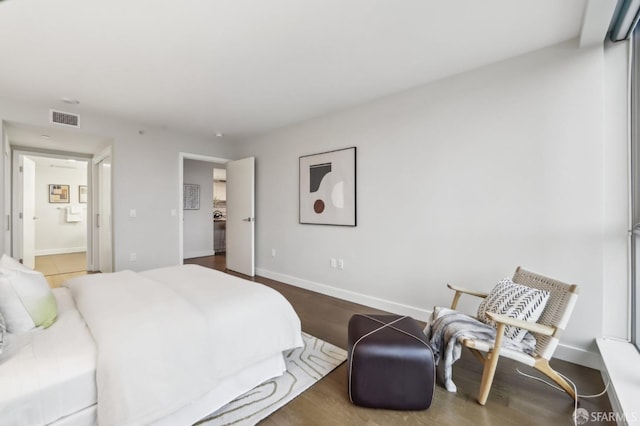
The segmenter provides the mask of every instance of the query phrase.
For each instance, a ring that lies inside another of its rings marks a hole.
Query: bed
[[[185,425],[192,424],[253,387],[286,371],[282,351],[302,346],[300,321],[290,304],[277,292],[265,286],[210,269],[194,265],[183,265],[137,273],[130,271],[82,276],[67,281],[62,288],[53,290],[58,309],[56,322],[48,328],[7,336],[9,343],[0,358],[0,417],[2,424],[71,426],[90,425]]]

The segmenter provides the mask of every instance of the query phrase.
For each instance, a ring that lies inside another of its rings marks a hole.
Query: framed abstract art
[[[70,189],[70,185],[49,184],[49,203],[69,203],[70,201],[69,195]]]
[[[348,226],[356,226],[356,147],[299,157],[299,223],[304,224],[314,224]]]
[[[200,184],[184,184],[183,193],[183,210],[200,210]]]

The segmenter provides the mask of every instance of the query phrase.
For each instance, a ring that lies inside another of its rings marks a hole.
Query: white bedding
[[[76,308],[68,288],[53,289],[58,307],[58,320],[48,329],[38,329],[19,335],[11,335],[8,353],[3,353],[0,362],[0,425],[45,425],[71,413],[75,413],[95,404],[97,400],[95,380],[96,356],[95,345],[86,325]]]
[[[97,347],[98,422],[102,426],[148,424],[174,414],[195,400],[201,398],[230,376],[255,363],[288,349],[302,345],[299,318],[284,297],[270,288],[193,264],[138,273],[127,271],[74,278],[65,284],[70,288],[79,310],[89,326]]]

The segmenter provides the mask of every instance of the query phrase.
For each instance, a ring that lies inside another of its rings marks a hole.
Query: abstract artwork
[[[300,157],[299,162],[299,197],[300,203],[299,212],[301,224],[319,224],[349,226],[356,226],[356,148],[353,147],[334,151]]]
[[[70,203],[69,195],[70,189],[69,185],[49,184],[49,203]]]
[[[184,184],[183,193],[183,210],[200,210],[200,184]]]

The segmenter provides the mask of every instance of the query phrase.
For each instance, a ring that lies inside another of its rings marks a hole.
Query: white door
[[[35,220],[37,219],[35,215],[35,162],[27,157],[21,156],[22,178],[23,183],[22,200],[22,256],[23,264],[31,269],[35,268]]]
[[[227,163],[227,195],[226,268],[252,277],[255,275],[255,263],[254,248],[255,241],[254,232],[255,218],[254,214],[255,172],[254,168],[255,162],[254,156]]]
[[[104,273],[113,271],[112,258],[112,231],[111,208],[111,169],[110,158],[107,158],[98,163],[98,218],[97,222],[99,228],[98,232],[99,266],[100,271]]]

